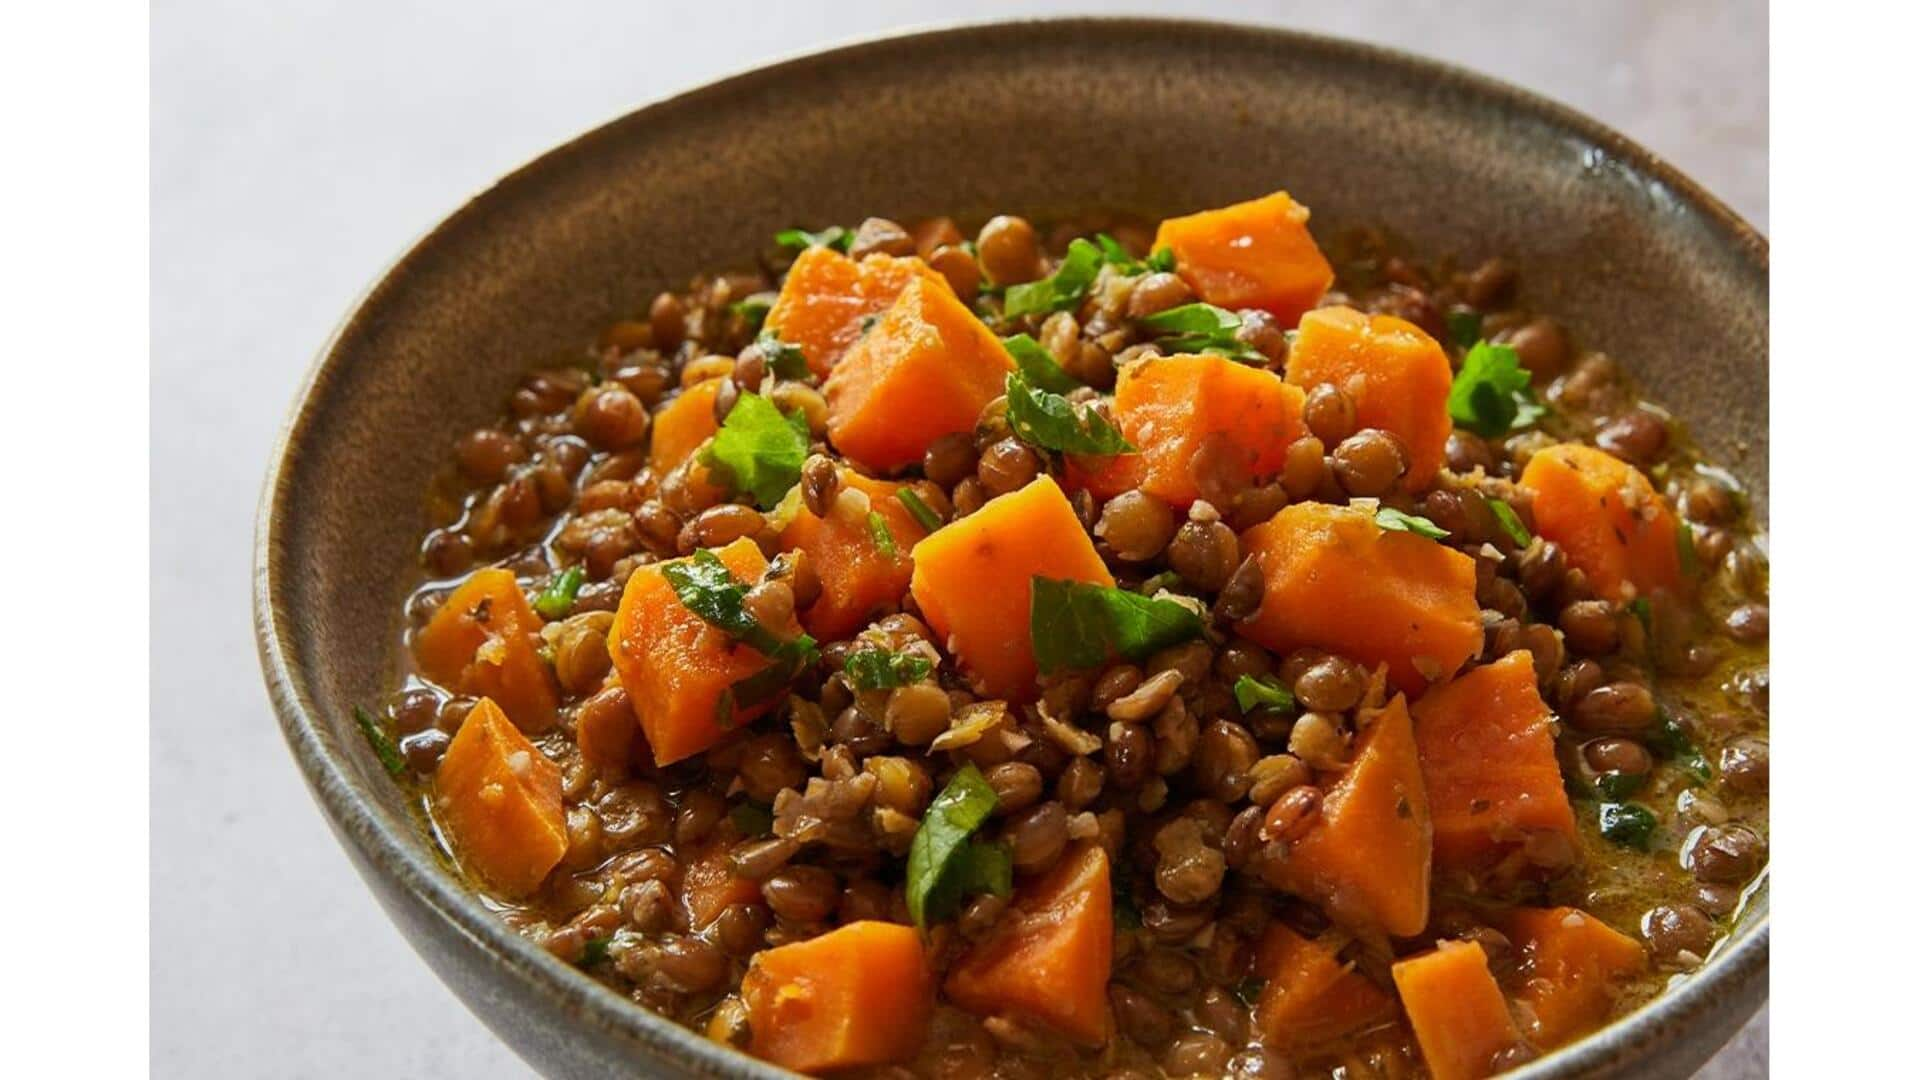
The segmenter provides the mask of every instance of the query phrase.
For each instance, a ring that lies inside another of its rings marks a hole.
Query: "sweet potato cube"
[[[997,497],[972,514],[949,523],[920,542],[915,549],[911,591],[926,621],[988,695],[1023,700],[1033,697],[1037,670],[1030,629],[1033,577],[1038,576],[1110,586],[1115,582],[1060,488],[1044,474],[1020,490]]]
[[[1325,383],[1339,388],[1353,403],[1358,427],[1384,430],[1400,438],[1408,451],[1409,467],[1401,483],[1411,492],[1429,488],[1445,460],[1445,448],[1453,426],[1447,403],[1452,381],[1450,362],[1441,345],[1413,323],[1388,315],[1369,315],[1344,306],[1311,311],[1301,318],[1298,335],[1288,353],[1286,381],[1307,391]]]
[[[715,401],[724,379],[708,379],[685,388],[658,410],[653,419],[649,463],[656,476],[662,476],[691,457],[700,446],[717,433],[718,425],[715,415]]]
[[[1335,275],[1307,229],[1309,210],[1282,191],[1254,200],[1162,221],[1153,246],[1170,248],[1176,257],[1179,274],[1203,301],[1228,309],[1254,308],[1266,310],[1289,328],[1324,295]]]
[[[492,698],[522,730],[535,734],[549,729],[557,719],[558,693],[550,668],[538,655],[538,634],[543,623],[528,602],[512,572],[494,566],[476,571],[451,594],[413,641],[414,655],[426,677],[458,693]]]
[[[1395,685],[1416,695],[1430,682],[1447,676],[1481,649],[1483,638],[1472,558],[1436,542],[1410,533],[1382,530],[1364,510],[1321,503],[1300,503],[1289,506],[1243,536],[1243,549],[1258,558],[1266,582],[1263,603],[1255,615],[1239,624],[1240,632],[1281,655],[1303,646],[1321,647],[1373,666],[1384,662]]]
[[[1020,889],[1014,903],[990,936],[957,958],[944,985],[949,999],[961,1008],[983,1016],[1005,1016],[1040,1025],[1082,1045],[1100,1046],[1107,1037],[1107,986],[1111,973],[1114,935],[1110,867],[1105,850],[1093,842],[1081,842],[1039,880]]]
[[[875,612],[896,605],[907,589],[912,572],[912,550],[927,533],[896,495],[905,484],[869,478],[850,469],[840,469],[842,489],[861,493],[866,499],[840,497],[824,518],[802,507],[780,537],[781,550],[803,550],[821,583],[820,598],[801,614],[802,623],[813,636],[828,641],[851,636],[865,626]],[[892,555],[884,551],[867,516],[868,512],[879,514],[893,545]]]
[[[1434,821],[1435,868],[1443,874],[1470,875],[1490,868],[1536,833],[1559,833],[1570,846],[1577,844],[1577,831],[1555,752],[1549,711],[1538,692],[1532,655],[1519,650],[1432,689],[1413,706],[1415,732]]]
[[[698,931],[708,926],[730,906],[758,902],[763,897],[759,883],[737,874],[730,853],[725,848],[717,846],[691,857],[681,881],[681,898],[692,928]]]
[[[534,892],[567,851],[568,837],[559,766],[544,756],[489,698],[482,698],[467,715],[436,768],[432,794],[456,855],[463,867],[505,898],[516,899]]]
[[[914,280],[922,281],[951,292],[944,279],[918,258],[872,254],[858,261],[822,245],[808,248],[793,262],[764,324],[784,343],[800,347],[811,372],[824,378],[862,334],[865,321],[885,311]]]
[[[925,1040],[933,1009],[933,979],[919,935],[912,927],[877,921],[856,921],[817,937],[757,952],[740,985],[751,1028],[750,1053],[792,1071],[808,1074],[901,1062],[912,1058]]]
[[[1529,1006],[1534,1020],[1533,1040],[1544,1050],[1566,1044],[1601,1026],[1611,1013],[1620,982],[1644,971],[1648,960],[1641,944],[1590,915],[1572,907],[1549,908],[1514,908],[1497,915],[1493,921],[1519,951],[1523,983],[1516,998]]]
[[[1363,1030],[1392,1021],[1397,1014],[1393,997],[1338,956],[1337,951],[1319,940],[1307,939],[1280,921],[1270,923],[1256,954],[1255,973],[1266,981],[1254,1010],[1254,1021],[1267,1045],[1291,1053],[1307,1052]]]
[[[1521,485],[1533,493],[1534,532],[1562,546],[1571,565],[1583,571],[1595,591],[1610,600],[1622,601],[1663,588],[1680,594],[1687,588],[1681,562],[1680,524],[1668,502],[1637,468],[1597,448],[1564,443],[1535,452],[1521,475]]]
[[[829,436],[834,446],[852,460],[881,473],[920,462],[929,444],[945,434],[972,430],[984,406],[1004,393],[1006,377],[1015,364],[1002,343],[945,285],[915,279],[839,360],[825,384]]]
[[[1502,994],[1488,968],[1485,954],[1478,942],[1441,941],[1435,950],[1394,963],[1392,974],[1421,1051],[1434,1080],[1480,1080],[1497,1072],[1497,1055],[1521,1041]]]

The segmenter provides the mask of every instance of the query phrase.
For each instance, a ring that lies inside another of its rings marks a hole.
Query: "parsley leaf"
[[[1121,273],[1129,276],[1145,272],[1146,264],[1135,258],[1116,238],[1105,232],[1095,234],[1094,241],[1101,251],[1105,261]]]
[[[580,566],[574,566],[566,569],[552,580],[535,600],[533,605],[537,613],[549,621],[563,618],[570,612],[584,579],[584,571]]]
[[[1607,772],[1596,777],[1595,788],[1605,800],[1617,802],[1627,799],[1643,787],[1648,775],[1644,773]]]
[[[1146,262],[1147,267],[1151,270],[1159,272],[1175,272],[1177,263],[1175,255],[1171,248],[1162,247],[1155,250],[1150,254]]]
[[[1598,809],[1600,831],[1603,836],[1616,844],[1644,852],[1650,850],[1652,837],[1658,826],[1657,819],[1649,809],[1636,803],[1611,801],[1601,803]]]
[[[1518,516],[1516,511],[1506,501],[1499,499],[1488,499],[1487,504],[1504,532],[1513,540],[1518,547],[1525,548],[1531,544],[1532,536]]]
[[[798,412],[784,417],[769,398],[760,394],[741,394],[701,458],[735,491],[749,493],[761,510],[772,509],[797,482],[810,445],[810,433],[804,417]]]
[[[1236,681],[1233,688],[1234,699],[1242,714],[1248,714],[1260,709],[1271,709],[1283,712],[1291,712],[1296,709],[1297,703],[1292,693],[1274,681],[1243,674]]]
[[[579,966],[583,968],[590,968],[598,965],[608,960],[611,936],[600,936],[587,939],[584,943]]]
[[[1136,660],[1167,647],[1202,635],[1204,623],[1196,611],[1177,601],[1152,598],[1119,588],[1035,576],[1032,580],[1030,631],[1039,671],[1047,674],[1063,668],[1086,669],[1100,666],[1117,655]]]
[[[896,497],[920,526],[929,533],[936,531],[943,525],[938,516],[914,490],[903,486],[896,491]]]
[[[1447,312],[1445,317],[1450,339],[1460,348],[1468,349],[1481,339],[1484,319],[1482,313],[1464,308],[1457,308]]]
[[[816,233],[797,228],[782,230],[775,235],[775,244],[798,252],[816,246],[830,247],[844,254],[850,249],[854,236],[853,232],[841,226],[833,225]]]
[[[1382,506],[1375,512],[1375,522],[1382,530],[1407,532],[1435,540],[1443,539],[1451,535],[1448,531],[1441,528],[1425,517],[1407,514],[1394,508]]]
[[[1662,707],[1658,712],[1654,731],[1646,740],[1649,749],[1701,784],[1712,781],[1712,768],[1705,756],[1692,740],[1687,730]]]
[[[710,549],[699,549],[689,558],[662,564],[662,571],[681,603],[700,618],[758,651],[770,661],[766,667],[733,683],[718,701],[718,720],[723,727],[731,727],[736,709],[756,706],[776,698],[800,671],[818,661],[816,640],[803,633],[785,641],[762,625],[743,606],[748,589]]]
[[[749,333],[758,334],[777,295],[771,292],[760,292],[728,305],[728,311],[739,316],[746,322]]]
[[[1034,387],[1054,393],[1066,394],[1084,385],[1065,371],[1047,350],[1028,334],[1020,333],[1003,339],[1003,344],[1017,363],[1019,371]]]
[[[1547,411],[1533,396],[1529,373],[1519,365],[1517,352],[1511,346],[1491,344],[1483,340],[1474,344],[1468,352],[1460,372],[1454,377],[1448,399],[1449,414],[1456,424],[1481,436],[1499,437],[1516,428],[1536,423]]]
[[[777,378],[793,380],[804,379],[810,372],[801,346],[782,342],[773,330],[767,329],[760,332],[755,343],[765,359],[768,368]]]
[[[908,856],[906,898],[911,919],[920,928],[954,913],[967,885],[998,884],[994,865],[974,865],[994,857],[971,854],[972,849],[988,846],[970,843],[973,834],[984,825],[997,805],[997,796],[975,765],[969,764],[960,769],[928,807],[913,838]]]
[[[898,558],[898,550],[891,532],[882,516],[876,511],[870,510],[867,515],[868,529],[876,547],[883,556],[890,560]]]
[[[926,657],[910,652],[896,652],[877,647],[863,647],[852,652],[845,659],[844,670],[848,682],[857,690],[892,689],[921,681],[931,673],[933,664]]]
[[[1234,336],[1243,323],[1240,317],[1228,310],[1204,303],[1196,302],[1172,308],[1137,320],[1141,326],[1156,334],[1158,346],[1170,353],[1209,353],[1238,360],[1264,364],[1266,357]]]
[[[1695,545],[1693,530],[1691,524],[1683,520],[1678,522],[1675,535],[1680,569],[1683,575],[1689,578],[1698,577],[1700,570],[1699,561]]]
[[[373,715],[363,708],[355,705],[353,712],[355,721],[383,767],[391,776],[400,777],[405,771],[405,763],[392,739]]]
[[[1067,254],[1052,275],[1036,281],[1008,286],[1005,291],[1004,314],[1007,318],[1064,310],[1074,307],[1083,299],[1094,280],[1104,259],[1100,248],[1088,240],[1076,238],[1070,244]]]
[[[1134,452],[1136,448],[1100,414],[1076,407],[1063,396],[1033,387],[1023,373],[1016,371],[1008,375],[1006,386],[1008,424],[1016,435],[1030,445],[1068,453],[1106,455]]]

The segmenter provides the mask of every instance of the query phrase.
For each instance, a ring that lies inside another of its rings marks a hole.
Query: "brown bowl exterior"
[[[549,152],[473,199],[411,248],[367,293],[321,352],[273,456],[258,523],[254,611],[263,670],[287,741],[335,831],[387,911],[437,973],[526,1061],[549,1075],[785,1075],[644,1011],[508,930],[435,858],[404,801],[368,753],[350,718],[353,704],[378,701],[392,674],[396,610],[415,573],[427,483],[459,433],[494,415],[520,373],[542,356],[576,347],[659,289],[761,250],[774,230],[796,224],[1010,211],[1046,218],[1094,206],[1159,214],[1230,202],[1284,186],[1312,208],[1320,236],[1360,224],[1385,226],[1420,254],[1512,258],[1530,305],[1561,315],[1583,342],[1615,356],[1691,423],[1695,438],[1750,483],[1762,522],[1767,506],[1768,258],[1766,241],[1690,181],[1615,133],[1566,109],[1478,76],[1382,49],[1267,29],[1184,21],[1076,19],[990,24],[869,41],[755,70],[639,110]],[[1735,1031],[1767,994],[1767,904],[1764,886],[1752,912],[1706,968],[1650,1007],[1525,1069],[1526,1077],[1687,1076]]]

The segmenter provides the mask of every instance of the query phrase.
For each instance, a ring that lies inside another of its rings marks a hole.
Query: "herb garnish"
[[[929,806],[913,838],[908,856],[906,897],[910,918],[921,928],[954,914],[965,894],[985,892],[1003,896],[1011,891],[1011,856],[1005,845],[976,842],[971,838],[988,819],[997,804],[997,796],[975,765],[969,764],[959,770]]]
[[[810,372],[801,346],[783,342],[772,329],[766,329],[759,332],[755,343],[761,352],[769,369],[777,378],[793,380],[804,379]]]
[[[1536,399],[1530,385],[1530,374],[1519,364],[1517,352],[1510,346],[1493,344],[1483,341],[1476,342],[1468,352],[1460,372],[1454,377],[1448,399],[1449,414],[1456,424],[1483,437],[1496,437],[1536,422],[1547,411]]]
[[[571,610],[584,579],[584,571],[579,565],[565,569],[551,581],[535,600],[533,606],[537,613],[549,621],[564,618]]]
[[[777,295],[771,292],[760,292],[728,305],[728,310],[745,321],[750,334],[758,334]]]
[[[353,713],[355,721],[383,767],[394,777],[400,777],[405,771],[405,763],[394,742],[374,716],[362,707],[354,706]]]
[[[1140,325],[1157,334],[1157,344],[1168,353],[1207,353],[1259,364],[1265,364],[1266,356],[1234,336],[1243,323],[1239,316],[1228,310],[1204,303],[1196,302],[1175,307],[1137,320]]]
[[[1445,539],[1450,533],[1425,517],[1407,514],[1394,508],[1382,506],[1376,511],[1374,520],[1377,526],[1384,530],[1406,532],[1435,540]]]
[[[903,486],[896,491],[896,497],[920,526],[929,533],[936,531],[941,527],[941,521],[937,514],[911,488]]]
[[[877,511],[869,510],[867,517],[868,529],[876,547],[885,558],[891,560],[898,558],[898,550],[891,532],[884,519]]]
[[[770,808],[757,802],[747,801],[735,805],[728,811],[728,818],[738,833],[744,837],[760,837],[772,834],[773,820]]]
[[[609,948],[612,940],[610,935],[590,938],[584,943],[579,966],[583,968],[590,968],[606,961],[609,956]]]
[[[1644,787],[1647,777],[1647,773],[1629,773],[1616,771],[1599,775],[1595,781],[1595,789],[1602,798],[1609,801],[1618,802],[1627,799]]]
[[[1034,387],[1021,371],[1008,374],[1006,385],[1008,423],[1018,437],[1033,446],[1067,453],[1105,455],[1134,452],[1136,448],[1103,416],[1097,412],[1077,407],[1061,395]]]
[[[1663,707],[1657,711],[1656,724],[1652,734],[1646,741],[1649,749],[1701,784],[1711,782],[1713,768],[1683,726]]]
[[[1448,311],[1445,317],[1450,339],[1460,348],[1468,349],[1481,339],[1484,318],[1481,313],[1470,309],[1458,308]]]
[[[1096,277],[1104,257],[1100,248],[1088,240],[1077,238],[1070,242],[1067,254],[1052,275],[1036,281],[1008,286],[1005,291],[1003,314],[1009,318],[1069,309],[1077,305],[1085,296]]]
[[[1650,850],[1652,837],[1659,823],[1651,811],[1638,803],[1609,801],[1600,804],[1598,810],[1599,828],[1602,835],[1616,844],[1642,851]]]
[[[731,726],[734,711],[772,701],[800,671],[818,660],[816,640],[803,632],[785,641],[761,624],[745,609],[744,599],[748,590],[710,549],[700,549],[688,558],[663,564],[661,570],[683,605],[700,618],[759,652],[769,660],[768,667],[737,681],[723,694],[718,707],[721,726]]]
[[[760,394],[741,394],[701,458],[735,491],[749,493],[762,511],[774,508],[798,480],[810,445],[810,433],[804,416],[798,411],[784,416],[768,397]]]
[[[854,236],[853,232],[841,226],[833,225],[816,233],[797,228],[791,228],[778,232],[774,238],[777,245],[797,251],[802,251],[815,246],[825,246],[844,253],[850,249]]]
[[[1234,699],[1243,715],[1262,709],[1270,709],[1282,712],[1293,712],[1298,706],[1292,693],[1275,681],[1242,674],[1236,681],[1233,688]]]
[[[1083,384],[1068,374],[1048,351],[1027,333],[1019,333],[1003,339],[1003,345],[1015,360],[1021,373],[1033,387],[1053,393],[1066,394],[1080,388]]]
[[[892,689],[921,681],[931,673],[933,664],[926,657],[910,652],[897,652],[874,646],[867,646],[853,651],[845,658],[844,671],[848,682],[857,690]]]
[[[1119,588],[1035,576],[1032,580],[1030,633],[1039,670],[1046,674],[1063,668],[1086,669],[1100,666],[1117,655],[1137,660],[1161,649],[1202,635],[1205,623],[1192,608],[1173,600],[1152,598]]]
[[[1487,504],[1502,529],[1515,543],[1518,547],[1525,548],[1531,544],[1532,536],[1518,516],[1516,511],[1505,500],[1497,499],[1487,499]]]
[[[1700,567],[1694,540],[1693,529],[1689,522],[1682,520],[1677,523],[1675,536],[1680,569],[1683,575],[1690,578],[1699,576]]]

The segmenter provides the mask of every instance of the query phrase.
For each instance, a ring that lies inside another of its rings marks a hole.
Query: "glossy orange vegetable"
[[[951,292],[944,279],[918,258],[872,254],[858,261],[825,246],[814,246],[801,253],[790,268],[764,323],[782,342],[800,347],[811,372],[824,378],[863,333],[863,322],[887,309],[912,281],[920,280]]]
[[[1531,491],[1535,533],[1562,546],[1571,565],[1583,571],[1597,594],[1618,602],[1660,588],[1682,593],[1685,587],[1680,556],[1679,523],[1669,503],[1637,468],[1597,448],[1563,443],[1535,452],[1521,475],[1521,485]]]
[[[1141,452],[1107,458],[1082,458],[1072,461],[1074,479],[1105,499],[1138,487],[1180,508],[1200,499],[1199,471],[1210,470],[1217,476],[1240,476],[1249,484],[1263,482],[1277,475],[1284,466],[1287,446],[1307,432],[1302,419],[1304,393],[1269,371],[1214,355],[1187,355],[1148,359],[1122,368],[1111,407],[1116,427]]]
[[[1372,515],[1360,509],[1315,502],[1291,505],[1242,536],[1243,550],[1257,557],[1266,580],[1263,604],[1253,617],[1237,624],[1241,633],[1281,655],[1303,646],[1315,646],[1373,665],[1385,663],[1395,685],[1416,695],[1431,681],[1446,677],[1479,651],[1484,640],[1471,557],[1415,534],[1379,529]]]
[[[1051,871],[1035,882],[1020,887],[1014,903],[987,938],[957,958],[944,985],[949,999],[959,1007],[983,1016],[1004,1015],[1042,1026],[1083,1045],[1100,1046],[1107,1037],[1107,985],[1112,971],[1113,925],[1110,865],[1105,850],[1093,842],[1082,842],[1066,853]]]
[[[785,1068],[808,1074],[906,1061],[914,1056],[925,1038],[933,1009],[934,983],[918,933],[912,927],[876,921],[857,921],[820,936],[756,953],[740,987],[751,1030],[750,1053]]]
[[[1390,315],[1370,315],[1343,306],[1318,309],[1303,316],[1287,360],[1287,381],[1307,391],[1328,383],[1342,390],[1353,403],[1357,427],[1382,429],[1399,437],[1408,451],[1409,466],[1402,483],[1407,491],[1422,491],[1431,485],[1445,459],[1445,448],[1453,426],[1447,403],[1452,381],[1451,365],[1442,346],[1416,325]]]
[[[1359,931],[1381,931],[1394,936],[1413,936],[1425,929],[1429,913],[1433,827],[1405,696],[1396,696],[1376,714],[1354,742],[1352,762],[1326,793],[1318,818],[1303,837],[1292,844],[1282,871],[1282,883],[1290,891],[1317,901],[1334,921]]]
[[[1324,941],[1305,938],[1282,922],[1271,922],[1256,953],[1255,973],[1266,981],[1254,1009],[1254,1022],[1268,1046],[1295,1053],[1314,1049],[1347,1036],[1394,1020],[1397,1012],[1394,997],[1345,962]]]
[[[1026,701],[1034,695],[1037,670],[1030,629],[1033,576],[1111,585],[1114,581],[1060,488],[1044,473],[1020,490],[997,497],[972,514],[949,523],[920,542],[915,550],[910,589],[924,619],[988,695]]]
[[[433,794],[440,820],[462,865],[504,897],[515,900],[535,891],[567,851],[568,838],[559,767],[540,752],[490,698],[482,698],[467,714],[434,773]]]
[[[912,549],[927,533],[896,496],[904,484],[870,478],[844,467],[840,471],[842,489],[862,493],[866,500],[840,498],[824,519],[802,507],[780,536],[781,549],[803,551],[821,584],[820,598],[800,615],[809,633],[824,641],[850,637],[866,625],[875,611],[896,605],[908,586],[913,566]],[[891,555],[882,550],[866,514],[878,513],[895,548]]]
[[[1485,952],[1477,942],[1441,941],[1436,950],[1395,962],[1391,972],[1433,1080],[1479,1080],[1497,1071],[1497,1056],[1521,1040],[1496,981],[1488,970]]]
[[[759,902],[762,895],[760,884],[736,873],[730,854],[724,847],[716,847],[690,858],[681,885],[681,898],[693,930],[703,929],[717,919],[729,906]]]
[[[535,734],[551,728],[557,719],[558,691],[550,667],[539,657],[539,632],[543,623],[528,602],[512,571],[491,567],[476,571],[451,593],[413,642],[413,651],[423,673],[433,681],[464,695],[491,697],[520,729]]]
[[[1444,875],[1478,873],[1524,845],[1531,834],[1558,833],[1571,849],[1578,843],[1575,822],[1556,756],[1549,709],[1539,696],[1531,653],[1518,650],[1428,691],[1411,709],[1433,819],[1435,868]]]
[[[1158,228],[1154,248],[1169,247],[1176,255],[1178,272],[1204,301],[1228,309],[1255,308],[1268,311],[1289,328],[1318,301],[1332,282],[1334,272],[1307,229],[1309,211],[1283,191],[1222,208],[1164,220]]]
[[[1601,1026],[1611,1013],[1620,982],[1644,971],[1648,960],[1642,945],[1590,915],[1572,907],[1548,908],[1516,908],[1494,913],[1490,918],[1519,951],[1522,983],[1516,998],[1529,1006],[1534,1024],[1530,1036],[1544,1049],[1566,1044]]]
[[[637,568],[627,582],[609,638],[609,651],[658,765],[666,765],[703,751],[769,708],[773,701],[735,710],[731,725],[723,725],[719,712],[720,698],[734,683],[763,669],[768,662],[755,648],[734,641],[683,605],[658,563]],[[755,583],[766,568],[766,559],[751,539],[741,538],[715,553],[739,581]],[[774,629],[780,633],[793,633],[798,626]]]
[[[843,356],[823,386],[828,406],[828,433],[836,450],[874,471],[886,472],[920,462],[929,445],[944,434],[972,430],[984,406],[1004,393],[1006,377],[1015,364],[1000,340],[944,285],[916,279]]]
[[[718,423],[715,417],[715,399],[724,380],[708,379],[686,388],[658,410],[653,419],[649,463],[657,476],[662,476],[686,460],[718,431]]]

